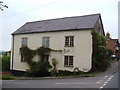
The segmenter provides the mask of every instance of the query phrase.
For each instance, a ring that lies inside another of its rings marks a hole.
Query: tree
[[[1,2],[0,0],[0,10],[3,11],[3,8],[8,8],[8,6],[3,4],[2,0]]]
[[[92,62],[92,67],[91,71],[103,71],[108,70],[106,69],[110,66],[111,60],[111,53],[106,47],[106,41],[105,37],[100,34],[97,32],[95,31],[97,30],[92,30],[91,35],[92,33],[93,47]]]

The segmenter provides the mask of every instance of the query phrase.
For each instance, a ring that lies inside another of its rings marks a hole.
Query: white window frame
[[[50,43],[50,37],[42,37],[42,46],[47,47],[49,47]]]
[[[64,56],[64,66],[67,67],[73,67],[74,57],[75,56],[66,56],[68,55]],[[70,60],[71,59],[73,60]]]
[[[65,36],[65,47],[74,47],[74,36]]]
[[[21,44],[22,47],[28,46],[28,38],[26,37],[22,37]]]

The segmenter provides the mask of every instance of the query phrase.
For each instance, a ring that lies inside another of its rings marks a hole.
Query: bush
[[[13,76],[9,75],[2,75],[2,80],[10,80],[17,79]]]
[[[99,71],[105,71],[110,65],[111,59],[107,52],[107,49],[103,46],[99,46],[98,49],[99,54],[98,52],[95,57],[93,59],[93,66],[94,70]]]
[[[92,34],[94,38],[93,39],[93,47],[92,62],[92,67],[91,72],[96,71],[104,71],[110,66],[111,60],[111,56],[112,52],[106,48],[106,39],[101,35],[94,30],[93,31],[91,34]]]
[[[10,69],[10,57],[8,56],[3,56],[2,59],[2,71],[9,71]]]
[[[56,51],[54,52],[60,51],[61,53],[61,50],[55,50],[45,47],[42,46],[40,47],[35,50],[33,50],[28,47],[22,47],[20,48],[21,60],[26,62],[28,64],[29,68],[26,72],[26,75],[29,76],[43,76],[50,75],[49,71],[48,73],[49,68],[51,68],[50,64],[48,64],[50,63],[45,61],[45,56],[50,54],[51,51]],[[37,56],[38,54],[39,58],[38,62],[33,61],[32,59],[36,54]],[[57,63],[54,63],[55,67],[54,68],[57,66],[55,64]]]
[[[33,68],[27,70],[26,73],[27,76],[39,77],[40,75],[40,77],[45,76],[49,76],[50,74],[51,73],[47,70],[52,67],[51,66],[49,63],[50,62],[38,62],[38,64],[35,64],[37,65]]]
[[[65,70],[59,70],[55,72],[54,71],[53,75],[58,76],[65,76],[74,75],[74,72],[69,71]],[[51,71],[51,73],[52,73],[52,72]]]
[[[109,58],[110,57],[114,54],[112,50],[110,49],[108,49],[107,51],[108,53]]]

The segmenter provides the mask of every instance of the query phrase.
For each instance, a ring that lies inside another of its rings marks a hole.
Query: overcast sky
[[[57,18],[75,16],[79,16],[83,15],[100,13],[102,18],[103,23],[105,32],[110,32],[112,38],[118,38],[118,1],[120,0],[1,0],[5,3],[4,4],[8,5],[9,8],[8,9],[4,9],[4,12],[0,11],[0,16],[1,14],[0,21],[1,24],[0,29],[0,37],[1,35],[0,41],[3,41],[1,42],[0,43],[0,48],[2,48],[2,50],[10,50],[11,48],[11,33],[12,33],[20,27],[27,22],[37,21],[41,20]]]

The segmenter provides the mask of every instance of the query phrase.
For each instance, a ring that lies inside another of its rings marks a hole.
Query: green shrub
[[[93,47],[92,62],[92,67],[91,71],[104,71],[109,67],[110,67],[111,60],[111,56],[112,52],[106,48],[106,41],[105,37],[104,37],[98,33],[94,30],[93,30],[91,34],[92,34],[93,38]]]
[[[34,50],[33,50],[28,47],[22,47],[20,48],[21,60],[27,63],[29,67],[29,69],[27,70],[25,75],[30,76],[45,76],[50,75],[49,71],[48,71],[51,67],[48,61],[47,63],[44,59],[45,59],[45,55],[49,55],[51,51],[57,52],[61,52],[61,50],[55,50],[45,47],[42,46],[38,48]],[[38,62],[33,61],[32,58],[36,55],[40,56],[39,57]]]
[[[98,49],[98,53],[96,53],[96,55],[93,59],[93,66],[94,70],[101,71],[105,71],[110,65],[111,59],[109,55],[108,54],[106,47],[102,46],[99,46]]]
[[[0,57],[0,72],[2,72],[2,57]]]
[[[2,75],[2,80],[10,80],[17,79],[13,76],[9,75]]]
[[[10,69],[10,57],[8,56],[3,56],[2,59],[2,71],[9,71]]]
[[[74,75],[74,72],[69,71],[65,70],[60,70],[56,71],[55,77],[56,76],[67,76]]]
[[[113,51],[110,49],[108,49],[107,52],[108,52],[108,56],[111,57],[112,54],[113,56]]]
[[[40,77],[45,76],[49,76],[50,74],[49,70],[48,72],[49,68],[51,68],[51,64],[50,66],[49,62],[38,62],[35,67],[27,70],[26,73],[27,76],[39,77],[40,75]]]

